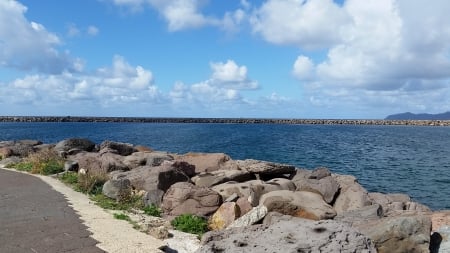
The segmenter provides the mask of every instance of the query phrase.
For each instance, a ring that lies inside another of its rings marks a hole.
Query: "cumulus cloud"
[[[396,107],[409,105],[410,110],[416,109],[429,110],[441,106],[442,110],[450,110],[450,100],[444,96],[437,102],[437,94],[449,94],[450,74],[450,31],[447,27],[450,22],[450,2],[443,0],[429,2],[398,0],[371,0],[367,1],[347,0],[340,6],[328,0],[268,0],[257,9],[252,18],[253,30],[270,43],[285,45],[295,45],[304,51],[293,64],[292,71],[293,75],[301,80],[306,94],[310,96],[311,103],[320,106],[331,106],[337,104],[361,105],[374,106],[375,100],[379,102],[378,107],[383,104]],[[326,52],[326,58],[312,61],[314,52],[309,56],[310,50],[318,47]],[[424,97],[418,100],[417,92]]]
[[[89,26],[88,26],[87,30],[87,34],[91,36],[96,36],[99,32],[99,28],[95,26],[91,25]]]
[[[0,66],[25,70],[35,70],[47,73],[60,73],[65,70],[70,71],[77,71],[79,68],[79,60],[72,57],[66,52],[57,49],[61,44],[60,38],[56,35],[50,32],[41,24],[32,21],[28,21],[24,15],[28,9],[19,2],[11,0],[5,1],[0,1]]]
[[[106,107],[129,103],[157,103],[165,99],[159,90],[153,83],[153,75],[151,71],[146,69],[141,66],[131,66],[122,56],[115,56],[112,63],[112,66],[101,68],[92,73],[72,73],[66,72],[56,75],[45,75],[41,74],[29,75],[23,78],[17,79],[7,84],[3,91],[18,94],[26,94],[23,96],[2,96],[2,101],[13,104],[20,103],[26,103],[40,105],[75,103],[82,102],[87,104]]]
[[[206,106],[241,103],[246,103],[246,101],[241,94],[240,91],[247,90],[254,90],[259,88],[258,82],[251,80],[247,75],[247,66],[240,66],[232,60],[229,60],[225,62],[217,62],[209,63],[212,71],[211,78],[191,85],[187,85],[181,82],[177,82],[170,93],[170,96],[174,103],[181,103],[186,104],[186,102],[198,105]]]
[[[168,24],[168,30],[172,32],[181,31],[181,30],[198,28],[206,26],[212,26],[221,28],[229,32],[234,32],[238,30],[238,26],[242,23],[246,16],[244,10],[240,8],[230,11],[224,12],[223,17],[219,17],[212,15],[205,15],[201,10],[207,3],[203,0],[110,0],[114,4],[118,6],[127,7],[132,11],[143,11],[145,6],[148,5],[157,10],[158,12]],[[251,5],[246,1],[241,1],[242,8],[247,8]]]
[[[294,45],[306,48],[311,48],[326,47],[340,41],[343,28],[350,20],[346,12],[341,9],[333,0],[268,0],[253,12],[250,22],[254,33],[259,34],[269,42],[282,45]]]

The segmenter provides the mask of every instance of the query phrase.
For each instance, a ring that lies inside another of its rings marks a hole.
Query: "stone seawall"
[[[72,117],[68,116],[64,117],[48,116],[0,116],[0,122],[99,122],[122,123],[206,123],[239,124],[302,124],[325,125],[405,125],[428,126],[450,126],[450,120],[391,120],[369,119],[274,119],[252,118],[166,118],[152,117],[148,118],[144,117]]]

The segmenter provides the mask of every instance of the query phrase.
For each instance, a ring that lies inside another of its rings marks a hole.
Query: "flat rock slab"
[[[82,222],[79,217],[69,205],[63,195],[55,191],[47,184],[35,177],[21,173],[10,171],[0,169],[0,252],[5,253],[38,252],[68,252],[73,253],[78,252],[95,253],[106,252],[96,247],[97,241],[91,238],[86,226],[82,224]]]

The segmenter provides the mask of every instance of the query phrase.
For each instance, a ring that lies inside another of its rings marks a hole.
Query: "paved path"
[[[97,241],[89,237],[90,234],[82,223],[78,216],[68,204],[64,196],[36,177],[16,172],[4,170],[0,169],[0,253],[23,253],[27,252],[34,253],[99,253],[104,251],[96,247]]]

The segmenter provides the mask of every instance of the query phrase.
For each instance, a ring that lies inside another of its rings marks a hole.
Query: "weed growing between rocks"
[[[114,210],[130,210],[134,208],[135,209],[142,209],[143,205],[143,201],[141,197],[137,196],[135,196],[131,197],[128,201],[117,201],[106,196],[102,194],[99,194],[91,196],[91,200],[93,200],[96,204],[105,209]]]
[[[152,204],[153,205],[146,206],[142,209],[146,215],[148,215],[156,217],[161,217],[162,210],[158,207],[156,205]]]
[[[190,214],[184,214],[177,217],[173,220],[172,219],[171,225],[177,230],[198,235],[200,237],[206,232],[208,231],[208,226],[207,221],[205,218],[198,216]]]
[[[131,219],[128,215],[121,213],[114,213],[113,215],[115,219],[127,221],[133,226],[133,228],[138,230],[141,229],[141,226],[136,222]]]
[[[59,178],[61,181],[74,187],[78,184],[78,173],[74,172],[65,172],[67,173],[63,173]]]
[[[88,194],[96,195],[101,194],[104,183],[109,179],[107,173],[105,172],[88,172],[84,174],[78,174],[78,178],[77,187],[81,192]]]

